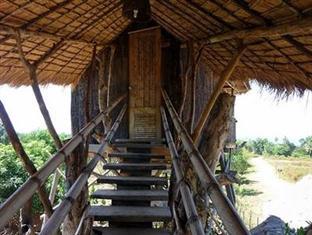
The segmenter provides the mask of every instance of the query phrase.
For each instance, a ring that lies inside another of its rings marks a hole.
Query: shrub
[[[239,175],[243,175],[243,174],[247,173],[248,170],[251,165],[248,162],[249,157],[250,159],[250,153],[244,148],[240,148],[233,154],[232,165],[232,169],[238,172]]]

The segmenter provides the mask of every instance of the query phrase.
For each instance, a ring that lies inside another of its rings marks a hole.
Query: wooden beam
[[[97,43],[86,41],[86,40],[70,38],[66,37],[58,36],[54,34],[43,32],[33,31],[25,29],[14,27],[8,25],[2,24],[0,24],[0,32],[11,35],[15,35],[17,31],[19,32],[22,38],[25,37],[35,37],[49,39],[59,41],[63,40],[64,42],[69,43],[78,43],[87,44],[91,46],[95,45]]]
[[[48,51],[44,54],[35,62],[34,61],[34,65],[37,69],[41,63],[42,63],[50,57],[64,45],[64,41],[63,39],[53,45]]]
[[[306,56],[312,58],[312,51],[308,49],[300,42],[296,40],[291,36],[289,35],[284,35],[286,36],[281,37],[285,40],[295,47],[295,48]]]
[[[58,3],[45,12],[42,13],[30,20],[21,27],[21,28],[25,29],[37,22],[39,21],[50,14],[60,9],[73,2],[75,1],[73,0],[65,0],[65,1]]]
[[[70,3],[74,1],[72,0],[66,0],[63,2],[59,3],[52,7],[47,11],[37,16],[21,26],[20,28],[25,29],[29,27],[43,18],[52,13],[56,11]],[[12,38],[13,35],[10,35],[6,36],[0,40],[0,44],[1,44],[6,41]],[[3,22],[5,18],[10,17],[12,13],[11,14],[4,16],[6,17],[1,18],[2,23]],[[26,2],[26,5],[30,3],[28,2]],[[19,10],[20,10],[20,8],[16,9]]]
[[[31,64],[26,58],[23,51],[21,39],[19,31],[16,31],[16,42],[20,58],[25,68],[28,72],[31,80],[32,80],[32,87],[34,94],[45,122],[47,126],[48,130],[52,137],[56,146],[59,150],[63,145],[55,129],[53,124],[49,113],[41,93],[38,82],[36,70],[37,70],[36,64]],[[44,60],[40,60],[41,62]]]
[[[271,25],[271,21],[267,19],[263,16],[257,11],[249,7],[249,3],[244,0],[233,0],[234,3],[245,11],[252,16],[256,18],[263,23],[268,26]]]
[[[190,5],[194,8],[198,10],[203,12],[210,17],[215,20],[215,21],[223,26],[225,26],[229,29],[233,29],[233,26],[227,22],[225,21],[221,18],[213,14],[209,11],[203,7],[199,4],[191,0],[187,0],[187,3]]]
[[[303,15],[302,14],[300,10],[301,9],[299,9],[290,2],[292,1],[286,0],[282,0],[283,3],[292,11],[299,16]]]
[[[195,145],[198,145],[203,129],[207,121],[208,121],[209,115],[215,103],[225,84],[228,81],[236,67],[239,63],[241,57],[245,51],[246,50],[246,46],[241,46],[236,53],[235,53],[230,61],[222,73],[216,86],[210,98],[201,115],[197,125],[192,136],[193,142],[194,140]]]
[[[23,147],[16,132],[10,119],[6,111],[4,106],[0,100],[0,117],[5,128],[11,143],[17,155],[21,160],[25,169],[29,174],[30,176],[34,175],[37,171],[36,167],[35,166],[28,156]],[[40,186],[42,187],[38,188],[38,192],[39,198],[42,203],[44,210],[48,217],[52,216],[53,211],[52,206],[49,200],[49,198],[44,186]]]
[[[241,23],[245,25],[252,25],[239,17],[235,15],[235,13],[226,8],[226,6],[222,4],[224,3],[219,2],[216,0],[209,0],[219,8],[224,11],[232,17]]]
[[[234,30],[224,33],[214,35],[200,41],[212,43],[218,43],[226,40],[235,39],[249,39],[266,38],[275,37],[292,34],[293,33],[305,33],[312,32],[312,26],[311,28],[312,20],[312,16],[308,16],[302,18],[295,21],[290,22],[272,26],[261,26],[248,29]]]

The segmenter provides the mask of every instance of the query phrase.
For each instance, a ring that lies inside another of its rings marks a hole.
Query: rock
[[[270,216],[263,222],[251,230],[251,234],[254,235],[286,235],[284,234],[291,235],[295,235],[295,232],[293,231],[287,231],[287,234],[286,231],[286,225],[284,221],[278,217],[276,216]]]

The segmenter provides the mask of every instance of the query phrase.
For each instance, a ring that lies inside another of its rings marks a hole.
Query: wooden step
[[[165,147],[165,145],[164,144],[156,143],[149,144],[145,143],[114,143],[110,145],[113,147],[119,148],[118,147],[122,148],[126,148],[141,149],[148,149],[156,147]]]
[[[102,176],[97,179],[97,182],[100,183],[116,184],[129,185],[167,185],[167,179],[163,177],[148,177],[150,176],[145,177],[125,176]]]
[[[127,170],[131,171],[136,170],[140,171],[143,170],[165,170],[167,169],[167,165],[166,164],[156,163],[108,163],[104,165],[103,164],[103,169],[118,170]]]
[[[97,190],[90,196],[93,198],[103,199],[120,200],[141,201],[167,201],[168,199],[168,191],[164,190]]]
[[[138,153],[120,152],[113,152],[108,154],[108,157],[114,158],[115,157],[129,159],[140,159],[145,158],[150,159],[165,159],[165,157],[164,156],[160,154],[144,153]]]
[[[166,140],[164,138],[162,139],[145,138],[135,138],[133,139],[117,139],[113,142],[118,143],[165,143]]]
[[[127,206],[91,206],[88,212],[88,217],[93,217],[95,221],[101,221],[124,222],[150,222],[163,221],[167,221],[171,220],[171,213],[169,207],[149,207],[141,206],[143,207]]]
[[[93,227],[93,235],[169,235],[171,234],[167,231],[163,229],[142,228],[119,228],[101,227]]]

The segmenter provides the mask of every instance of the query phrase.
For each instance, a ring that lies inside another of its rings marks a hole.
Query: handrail
[[[115,122],[110,130],[107,134],[94,158],[90,161],[86,167],[82,172],[66,194],[63,201],[61,203],[49,219],[44,227],[40,233],[40,235],[50,235],[55,233],[58,229],[64,220],[66,216],[69,212],[74,202],[80,194],[83,188],[86,184],[88,180],[90,175],[96,166],[98,162],[103,157],[104,151],[108,145],[111,141],[118,128],[121,121],[126,111],[127,105],[125,104],[119,114]]]
[[[193,142],[187,131],[183,125],[170,100],[166,92],[162,89],[162,94],[167,108],[173,122],[175,128],[190,159],[193,166],[200,180],[202,185],[207,191],[218,213],[224,224],[227,231],[231,234],[239,235],[243,235],[250,234],[244,223],[231,203],[225,195],[222,190],[219,184],[203,158],[201,154]]]
[[[124,95],[119,98],[106,110],[99,114],[90,122],[78,133],[59,150],[45,163],[43,167],[38,170],[35,174],[28,178],[26,182],[8,198],[5,202],[0,205],[0,230],[4,227],[8,221],[32,196],[38,189],[42,185],[43,185],[51,173],[53,173],[60,164],[64,162],[66,156],[72,153],[72,152],[79,144],[83,142],[94,128],[101,122],[103,118],[115,108],[120,102],[126,98],[126,95]]]
[[[202,224],[199,218],[193,198],[189,187],[184,180],[183,173],[180,164],[179,160],[179,156],[174,143],[172,135],[170,131],[165,111],[163,107],[160,108],[162,118],[163,126],[167,142],[172,159],[173,166],[178,186],[181,193],[183,203],[192,235],[205,235],[204,229]]]

